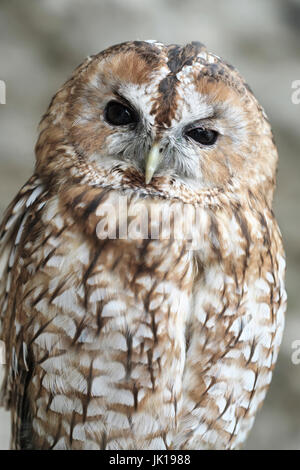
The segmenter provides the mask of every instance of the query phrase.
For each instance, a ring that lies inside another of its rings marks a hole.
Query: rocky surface
[[[5,81],[7,86],[7,105],[0,105],[0,209],[1,213],[32,171],[34,160],[33,149],[37,135],[36,128],[39,120],[53,94],[85,56],[100,51],[109,45],[130,39],[157,39],[167,43],[185,43],[191,40],[201,40],[213,51],[238,67],[265,108],[273,125],[280,158],[275,209],[284,237],[288,263],[287,280],[289,307],[283,344],[270,391],[249,438],[246,449],[300,449],[300,367],[291,362],[292,342],[300,338],[299,295],[300,277],[299,273],[300,253],[299,235],[300,157],[300,105],[291,103],[292,82],[300,78],[300,0],[217,0],[213,1],[203,0],[63,0],[0,0],[0,79]],[[0,409],[0,448],[7,448],[9,431],[8,414]]]

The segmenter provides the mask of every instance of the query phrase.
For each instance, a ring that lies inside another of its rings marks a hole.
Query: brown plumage
[[[34,175],[21,190],[6,212],[1,228],[0,251],[0,338],[6,342],[7,370],[1,401],[12,412],[12,449],[233,449],[242,445],[250,429],[270,383],[282,336],[286,299],[284,284],[284,256],[280,233],[272,211],[277,155],[268,120],[245,82],[234,68],[206,50],[200,42],[183,46],[137,41],[114,46],[84,62],[53,98],[40,124],[40,134],[36,147],[37,160]]]

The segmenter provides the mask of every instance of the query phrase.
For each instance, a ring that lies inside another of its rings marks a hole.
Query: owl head
[[[230,65],[210,52],[200,42],[192,42],[185,46],[167,45],[154,41],[135,41],[119,44],[86,59],[54,97],[40,124],[40,134],[36,148],[38,173],[51,180],[55,184],[78,183],[83,182],[95,186],[106,186],[118,189],[129,188],[153,195],[161,194],[165,197],[178,197],[186,191],[196,195],[206,192],[238,194],[253,189],[271,204],[274,186],[277,158],[277,153],[273,142],[271,129],[265,114],[240,74]]]

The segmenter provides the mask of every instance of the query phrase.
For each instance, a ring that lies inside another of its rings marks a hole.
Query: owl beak
[[[160,151],[159,144],[155,142],[151,148],[146,160],[145,180],[146,184],[149,184],[159,164],[160,160]]]

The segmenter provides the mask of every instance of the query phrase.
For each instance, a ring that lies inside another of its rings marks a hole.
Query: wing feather
[[[10,408],[12,387],[12,383],[18,372],[18,356],[17,351],[20,349],[16,343],[16,337],[13,332],[15,330],[14,319],[14,300],[12,295],[12,274],[15,263],[18,257],[18,251],[21,244],[25,226],[33,204],[36,204],[45,194],[45,189],[43,184],[37,176],[33,175],[21,189],[7,209],[0,227],[0,340],[4,341],[6,348],[6,372],[0,395],[0,405]]]

